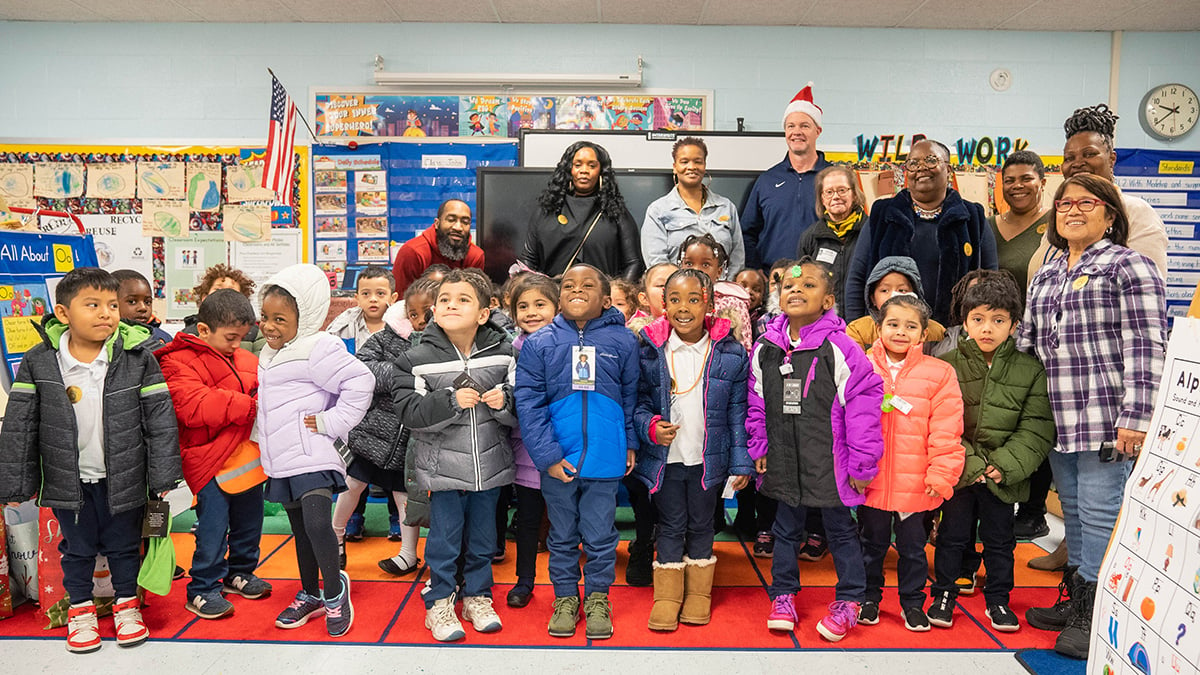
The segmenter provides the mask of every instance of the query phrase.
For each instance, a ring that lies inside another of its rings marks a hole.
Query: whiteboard
[[[672,165],[671,148],[675,141],[686,136],[700,137],[708,147],[707,169],[712,170],[739,170],[762,171],[780,162],[788,151],[782,132],[723,132],[694,130],[671,132],[544,130],[524,129],[520,137],[520,166],[535,168],[554,168],[565,149],[573,143],[583,140],[591,141],[605,148],[612,158],[614,167],[618,169],[670,169]]]

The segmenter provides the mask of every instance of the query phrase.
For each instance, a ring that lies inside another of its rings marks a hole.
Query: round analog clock
[[[1175,140],[1189,133],[1200,120],[1200,106],[1196,93],[1188,86],[1177,83],[1171,83],[1158,86],[1146,93],[1139,109],[1139,119],[1144,130],[1153,137],[1164,140]]]

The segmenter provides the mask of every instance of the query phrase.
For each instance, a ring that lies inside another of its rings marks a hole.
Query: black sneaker
[[[803,561],[814,562],[820,561],[828,552],[827,544],[824,538],[819,535],[814,534],[809,536],[807,540],[798,553],[798,559]]]
[[[927,616],[921,607],[910,607],[902,609],[906,629],[915,632],[926,632],[930,630],[930,624]]]
[[[752,553],[754,557],[763,558],[773,558],[774,538],[772,533],[768,531],[761,531],[757,533],[756,540],[753,546]]]
[[[647,587],[653,585],[653,574],[652,567],[654,552],[654,548],[652,543],[636,540],[629,543],[628,548],[629,558],[625,574],[625,580],[628,585],[638,587]]]
[[[1013,532],[1016,539],[1029,540],[1039,538],[1049,534],[1049,528],[1044,516],[1038,516],[1034,518],[1023,518],[1018,516],[1014,523],[1014,528]]]
[[[940,628],[951,628],[953,624],[953,615],[956,604],[956,598],[954,594],[947,591],[933,598],[933,602],[926,613],[929,623]]]
[[[1020,625],[1016,616],[1007,605],[1001,604],[991,604],[986,607],[985,614],[990,619],[992,628],[998,631],[1005,632],[1014,632],[1019,630]]]
[[[971,574],[959,577],[955,582],[959,594],[965,596],[969,596],[973,595],[976,589],[977,577],[977,573],[969,573]]]
[[[879,623],[879,606],[878,602],[872,601],[866,601],[860,605],[859,612],[858,623],[865,625],[875,625]]]

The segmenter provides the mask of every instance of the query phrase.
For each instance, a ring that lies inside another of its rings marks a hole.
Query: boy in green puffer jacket
[[[960,572],[964,549],[975,546],[970,534],[976,521],[983,544],[987,577],[984,592],[986,612],[994,629],[1009,632],[1019,630],[1019,620],[1009,607],[1009,596],[1013,587],[1014,547],[1014,504],[1029,498],[1029,478],[1054,446],[1056,434],[1048,397],[1046,371],[1035,357],[1017,351],[1012,336],[1022,312],[1021,296],[1011,275],[997,275],[981,280],[965,292],[962,305],[964,335],[956,349],[941,356],[957,373],[964,403],[963,446],[967,449],[965,466],[952,498],[944,502],[935,553],[935,581],[931,588],[932,604],[927,612],[931,625],[951,628],[958,590],[955,581]]]

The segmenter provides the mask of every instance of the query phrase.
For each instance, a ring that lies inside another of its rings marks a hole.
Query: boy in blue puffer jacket
[[[588,639],[605,639],[613,635],[608,590],[615,579],[616,548],[619,537],[615,524],[616,493],[620,479],[632,470],[639,441],[632,422],[638,394],[638,347],[636,337],[625,326],[623,313],[611,305],[609,279],[595,267],[581,263],[567,270],[561,282],[560,313],[550,325],[527,337],[518,359],[515,395],[521,432],[534,465],[542,472],[541,485],[551,525],[547,544],[550,552],[549,570],[556,597],[547,632],[553,637],[569,637],[575,633],[580,607],[578,588],[580,577],[578,548],[581,540],[587,559],[584,569],[586,599],[583,604]],[[589,377],[582,377],[573,366],[587,355]]]

